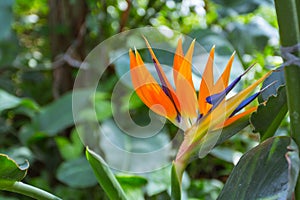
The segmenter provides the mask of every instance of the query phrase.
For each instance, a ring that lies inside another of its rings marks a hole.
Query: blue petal
[[[241,103],[233,112],[230,116],[231,118],[234,115],[250,103],[260,94],[268,88],[277,82],[278,81],[275,81],[273,82],[262,89],[258,92],[252,95],[243,101]]]
[[[241,104],[239,104],[239,105],[233,112],[229,117],[231,117],[241,110],[255,99],[261,92],[262,91],[258,92],[252,95],[246,99],[241,102]]]
[[[242,75],[240,76],[233,81],[226,89],[221,92],[207,97],[206,99],[207,103],[211,104],[213,105],[218,103],[222,101],[226,96],[234,87],[241,79]]]
[[[198,122],[203,116],[203,114],[199,114],[196,121]]]
[[[241,79],[254,65],[251,65],[245,72],[238,77],[226,88],[221,92],[207,97],[206,99],[207,103],[211,104],[214,106],[210,109],[212,110],[219,105],[226,96],[236,85]]]

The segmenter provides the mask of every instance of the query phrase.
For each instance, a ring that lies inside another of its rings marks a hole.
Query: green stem
[[[296,13],[300,11],[299,4],[300,6],[300,1],[298,0],[275,0],[275,5],[277,16],[281,45],[285,47],[292,46],[300,42],[300,13]],[[285,68],[285,72],[286,86],[288,106],[290,118],[291,135],[294,140],[300,148],[300,134],[296,132],[300,130],[300,77],[300,66],[291,65],[286,67]],[[298,179],[295,191],[295,199],[300,199],[300,179],[298,176]],[[298,51],[298,57],[300,54]]]
[[[42,200],[61,200],[61,199],[45,191],[30,185],[20,182],[15,182],[12,186],[5,188],[4,189],[4,190],[21,194],[31,197],[35,199]]]

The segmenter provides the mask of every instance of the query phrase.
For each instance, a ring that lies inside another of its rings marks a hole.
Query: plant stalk
[[[43,190],[27,184],[20,182],[15,182],[12,186],[5,188],[4,189],[4,190],[21,194],[31,197],[35,199],[42,200],[61,200],[61,198],[55,196]]]
[[[277,19],[279,27],[280,40],[283,47],[287,47],[295,45],[300,42],[300,12],[300,8],[297,6],[300,6],[300,0],[275,0],[275,6],[277,15]],[[288,107],[289,111],[290,121],[291,136],[300,148],[300,133],[299,135],[300,127],[300,66],[290,65],[291,66],[286,66],[284,71],[285,73],[286,87]],[[298,175],[298,179],[295,191],[295,199],[300,199],[300,179]],[[300,53],[299,50],[294,54],[299,57]]]

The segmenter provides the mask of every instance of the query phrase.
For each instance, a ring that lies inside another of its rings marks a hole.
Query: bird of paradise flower
[[[252,67],[250,67],[242,74],[229,84],[230,73],[234,57],[234,53],[230,58],[223,72],[217,81],[214,83],[213,66],[215,47],[211,49],[207,63],[203,73],[198,96],[195,90],[192,78],[192,59],[195,41],[192,42],[185,56],[182,47],[182,39],[179,39],[173,62],[173,74],[175,86],[174,89],[166,76],[148,41],[144,38],[159,78],[160,82],[159,84],[147,69],[139,53],[136,49],[133,51],[129,49],[130,63],[130,70],[132,83],[135,90],[140,99],[154,112],[168,119],[173,123],[184,131],[185,136],[173,164],[176,168],[176,172],[180,182],[182,174],[189,161],[191,155],[199,150],[199,145],[202,142],[205,135],[209,134],[209,130],[220,129],[229,125],[241,118],[255,111],[258,107],[252,107],[242,112],[239,112],[255,99],[263,90],[251,95],[254,89],[270,75],[271,71],[249,86],[245,89],[231,97],[226,99],[227,94],[234,88],[241,79]]]

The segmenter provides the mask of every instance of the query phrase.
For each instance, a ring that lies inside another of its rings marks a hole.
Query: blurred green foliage
[[[216,44],[216,63],[224,66],[232,52],[236,51],[235,68],[246,68],[254,62],[258,62],[255,69],[246,76],[246,85],[274,66],[278,66],[282,61],[279,55],[278,43],[279,39],[274,6],[270,0],[256,1],[237,0],[229,1],[215,0],[211,1],[165,0],[64,0],[59,2],[52,0],[34,0],[30,1],[16,0],[0,0],[0,152],[8,155],[20,163],[28,159],[30,166],[25,182],[54,193],[64,199],[107,199],[103,191],[98,185],[90,167],[84,157],[84,148],[74,127],[72,111],[72,98],[67,85],[74,80],[79,67],[65,60],[60,60],[62,55],[69,55],[73,60],[81,62],[87,54],[91,50],[100,42],[122,31],[144,26],[167,27],[195,38],[207,50]],[[220,191],[234,165],[242,154],[257,144],[259,136],[251,133],[252,129],[248,127],[224,143],[205,158],[192,163],[187,170],[184,194],[192,199],[215,199]],[[137,181],[137,177],[118,176],[117,178],[128,193],[141,199],[168,199],[169,170],[144,175],[147,182],[135,183],[139,186],[143,186],[143,190],[139,190],[132,182]],[[96,92],[97,105],[95,105],[98,121],[108,126],[112,112],[110,106],[110,95],[118,78],[118,70],[124,62],[115,62],[104,75],[105,84]],[[133,118],[147,112],[146,108],[136,96],[125,96],[130,102]],[[166,140],[175,133],[177,128],[168,123],[162,137],[152,145],[160,145],[161,140]],[[0,199],[28,199],[27,197],[7,192],[0,192]],[[284,134],[288,131],[283,125],[277,134]],[[147,119],[136,117],[142,125]],[[55,10],[63,13],[59,18]],[[89,110],[84,115],[89,117]],[[75,15],[80,17],[73,20]]]

